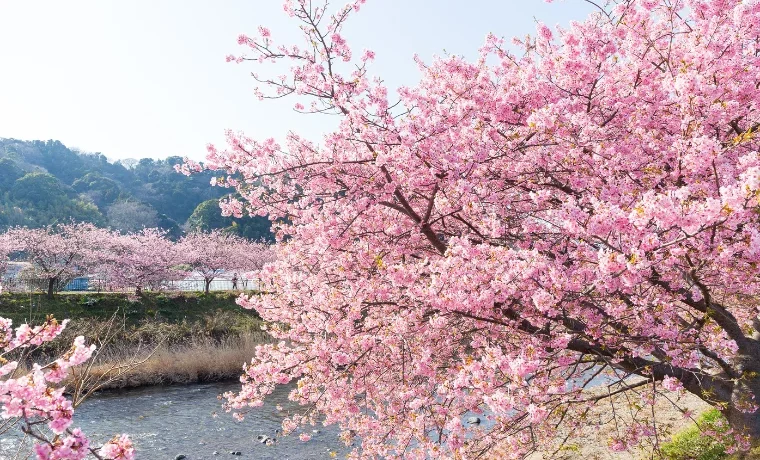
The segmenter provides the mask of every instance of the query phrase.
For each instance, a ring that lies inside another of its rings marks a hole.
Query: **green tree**
[[[203,202],[196,207],[192,215],[188,218],[186,227],[188,232],[209,232],[217,229],[221,229],[233,234],[252,240],[259,241],[274,242],[274,237],[271,231],[271,223],[267,217],[255,216],[248,216],[240,218],[235,218],[222,216],[220,207],[217,199],[211,199]]]
[[[35,227],[72,221],[89,222],[99,225],[104,225],[104,219],[97,206],[92,202],[81,196],[77,196],[73,189],[63,184],[50,174],[36,172],[27,174],[15,181],[10,192],[9,196],[13,203],[8,203],[23,209],[26,219],[25,225]]]
[[[188,219],[186,225],[188,233],[197,232],[209,232],[216,229],[224,229],[232,225],[232,217],[221,216],[221,211],[218,199],[210,199],[199,204]]]
[[[188,177],[174,171],[174,166],[182,162],[180,157],[169,157],[163,160],[149,158],[131,161],[111,162],[101,153],[85,153],[67,147],[59,141],[24,141],[0,137],[0,229],[13,225],[36,227],[73,220],[87,220],[100,225],[106,225],[104,215],[113,204],[122,201],[140,202],[153,208],[157,214],[157,226],[166,230],[172,239],[181,237],[181,229],[199,204],[208,200],[216,201],[225,191],[209,186],[213,171]],[[232,225],[231,219],[219,228],[226,228]],[[253,235],[259,230],[248,230]],[[217,207],[214,214],[220,214]]]
[[[19,167],[15,161],[9,158],[2,158],[0,161],[0,190],[8,190],[14,183],[18,179],[24,175],[24,171]]]
[[[49,174],[36,172],[27,174],[16,180],[12,187],[10,197],[17,201],[35,206],[45,206],[52,205],[63,197],[67,196],[66,190],[59,180]]]
[[[112,179],[105,177],[98,172],[90,172],[73,182],[72,187],[75,191],[85,194],[92,199],[95,204],[101,209],[115,202],[122,194],[122,190],[118,182]]]

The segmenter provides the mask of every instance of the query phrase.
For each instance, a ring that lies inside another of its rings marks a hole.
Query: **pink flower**
[[[542,23],[539,23],[537,27],[540,35],[543,39],[547,41],[551,41],[553,37],[553,35],[551,29]]]
[[[135,453],[132,442],[129,438],[129,436],[125,434],[118,437],[113,438],[100,449],[100,453],[104,458],[112,460],[133,460],[135,457]]]
[[[622,452],[627,450],[627,446],[625,442],[619,439],[616,439],[611,443],[610,448],[612,451],[617,452]]]
[[[673,377],[667,376],[663,378],[661,383],[662,387],[669,391],[683,391],[683,384],[677,379]]]
[[[361,60],[366,62],[367,61],[373,60],[375,59],[375,55],[374,51],[370,50],[365,50],[361,58]]]
[[[241,297],[237,303],[260,314],[274,340],[257,347],[238,394],[227,396],[230,410],[257,406],[280,385],[296,380],[289,397],[311,409],[308,417],[293,416],[282,423],[289,432],[318,417],[362,438],[357,457],[469,458],[476,452],[495,458],[523,457],[529,442],[526,427],[547,438],[577,430],[577,421],[555,429],[556,416],[586,397],[579,393],[599,361],[624,374],[651,379],[651,371],[663,362],[709,386],[723,366],[735,366],[758,310],[744,301],[759,293],[760,239],[757,210],[760,205],[760,142],[754,127],[758,117],[757,5],[743,0],[610,2],[604,12],[554,31],[542,23],[512,51],[491,35],[475,60],[452,54],[424,62],[416,56],[421,81],[398,90],[398,104],[381,77],[367,73],[370,50],[353,62],[346,26],[360,2],[328,9],[299,0],[287,0],[284,9],[295,19],[302,42],[269,48],[243,40],[252,66],[271,66],[272,74],[256,73],[259,98],[290,98],[313,115],[328,113],[335,124],[316,142],[306,133],[289,132],[283,144],[229,131],[226,148],[209,149],[206,165],[226,177],[217,184],[238,198],[221,200],[224,216],[268,215],[277,235],[276,256],[257,273],[266,292]],[[621,433],[609,445],[615,452],[633,448],[656,434],[650,422],[616,419]],[[493,426],[461,424],[461,414],[488,408]],[[714,396],[741,410],[754,410],[751,390],[740,399]],[[717,307],[703,327],[697,329],[709,293]],[[671,377],[662,381],[662,391],[685,391],[680,381]],[[655,409],[656,390],[638,395]]]

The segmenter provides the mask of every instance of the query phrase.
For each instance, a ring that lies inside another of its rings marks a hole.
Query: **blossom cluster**
[[[167,237],[166,232],[159,229],[145,229],[139,232],[124,234],[96,227],[90,224],[67,224],[36,229],[18,227],[12,228],[0,236],[0,274],[5,272],[10,255],[31,264],[33,271],[30,275],[46,282],[50,293],[65,280],[81,275],[95,275],[113,289],[135,289],[138,293],[144,288],[160,288],[163,282],[180,279],[194,273],[206,279],[206,290],[211,281],[225,271],[237,271],[242,276],[255,272],[271,259],[271,253],[265,244],[250,241],[218,231],[190,233],[176,243]]]
[[[92,454],[101,459],[134,460],[134,449],[128,435],[117,437],[98,448],[91,446],[90,441],[79,428],[71,428],[74,409],[70,400],[64,395],[65,387],[58,385],[68,374],[70,369],[87,361],[95,349],[95,345],[86,346],[82,336],[76,338],[71,349],[62,356],[46,365],[34,364],[29,372],[18,373],[18,361],[9,361],[4,357],[17,355],[19,351],[40,345],[55,339],[66,326],[66,321],[59,322],[49,317],[44,324],[34,327],[25,324],[13,329],[10,319],[0,318],[0,395],[0,419],[8,420],[18,425],[23,432],[35,440],[34,452],[38,460],[74,460],[83,459]],[[45,423],[50,435],[39,427],[41,423]]]
[[[288,0],[284,9],[299,26],[303,40],[295,45],[277,43],[277,33],[264,28],[238,40],[244,51],[228,60],[261,65],[282,61],[292,66],[285,78],[254,73],[260,98],[292,97],[296,111],[338,115],[338,125],[317,144],[293,132],[282,142],[228,131],[226,147],[209,146],[206,167],[227,175],[217,182],[238,188],[242,200],[226,204],[229,213],[267,214],[279,220],[277,258],[261,274],[273,291],[239,301],[244,307],[257,309],[280,342],[261,346],[245,371],[242,391],[229,395],[228,408],[238,412],[259,404],[278,385],[297,381],[289,397],[309,409],[282,422],[290,431],[323,415],[325,423],[341,424],[346,442],[361,437],[355,456],[416,458],[475,457],[523,458],[528,451],[550,447],[560,425],[565,433],[582,433],[586,411],[626,390],[634,420],[617,420],[612,447],[626,450],[659,434],[652,412],[662,393],[687,391],[723,409],[735,434],[760,437],[755,389],[759,388],[758,304],[760,253],[760,41],[760,3],[756,0],[611,0],[584,21],[551,29],[539,23],[536,35],[511,44],[489,34],[475,61],[453,55],[418,63],[422,78],[415,86],[399,88],[396,100],[379,78],[370,76],[371,52],[356,60],[344,26],[363,1],[332,10],[323,3]],[[593,385],[606,385],[607,399],[585,390]],[[485,423],[466,424],[467,414],[480,414]],[[181,169],[188,174],[203,167],[190,161]]]

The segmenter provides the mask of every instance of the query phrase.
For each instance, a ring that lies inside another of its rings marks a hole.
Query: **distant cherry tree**
[[[177,267],[184,262],[192,262],[194,268],[209,278],[225,267],[255,271],[271,259],[269,247],[219,233],[190,235],[178,244],[166,238],[165,232],[157,229],[145,229],[139,233],[123,234],[85,224],[69,224],[38,229],[14,228],[0,236],[0,270],[4,271],[8,253],[15,252],[32,264],[36,275],[47,281],[49,297],[53,294],[54,288],[74,276],[85,274],[104,276],[115,286],[134,289],[139,296],[145,287],[160,288],[164,282],[178,279],[186,274]],[[94,446],[81,429],[71,427],[75,407],[67,397],[62,383],[72,368],[87,362],[95,349],[94,345],[86,346],[83,336],[76,338],[71,349],[61,356],[46,363],[31,363],[31,370],[24,370],[19,361],[36,348],[56,338],[66,326],[68,319],[61,323],[50,316],[43,324],[33,327],[25,323],[13,329],[10,319],[0,318],[0,432],[18,427],[34,444],[34,454],[38,460],[76,460],[88,457],[97,459],[130,460],[135,459],[135,450],[128,435],[117,436],[100,446]]]
[[[144,288],[160,289],[163,283],[181,278],[185,274],[177,267],[183,262],[178,249],[177,244],[166,238],[165,231],[158,229],[144,229],[139,232],[123,235],[116,233],[111,233],[107,248],[103,251],[99,266],[112,287],[134,289],[137,295],[141,295]]]
[[[248,241],[242,238],[219,230],[208,232],[196,232],[188,234],[179,241],[178,248],[183,263],[191,267],[193,271],[204,279],[204,292],[208,294],[212,281],[220,275],[226,272],[237,275],[238,272],[247,272],[261,269],[268,260],[269,248],[265,245]]]
[[[0,291],[1,293],[3,279],[6,274],[8,267],[10,254],[14,251],[14,242],[10,239],[8,235],[2,234],[0,237]]]
[[[33,268],[33,276],[44,281],[48,298],[52,298],[56,290],[72,278],[84,274],[96,264],[96,260],[102,252],[103,246],[108,237],[108,232],[91,224],[82,223],[78,224],[62,224],[34,229],[22,227],[11,228],[3,237],[8,243],[8,249],[21,254],[22,259],[31,264]]]
[[[235,186],[244,200],[223,202],[226,213],[268,215],[277,221],[277,259],[262,272],[272,291],[240,300],[260,313],[281,343],[261,346],[245,372],[243,392],[228,397],[230,410],[258,406],[275,387],[297,381],[289,396],[305,406],[305,412],[283,420],[286,433],[322,417],[325,423],[340,423],[346,442],[358,435],[357,454],[373,458],[402,457],[517,458],[588,428],[587,411],[604,404],[617,424],[609,447],[621,451],[649,442],[657,449],[662,434],[654,403],[669,401],[689,414],[677,398],[687,391],[720,409],[728,417],[731,449],[760,441],[760,321],[758,314],[760,247],[760,3],[755,0],[610,0],[586,20],[553,30],[539,22],[536,36],[514,41],[518,53],[490,34],[474,61],[453,55],[418,63],[422,78],[415,86],[401,88],[395,101],[383,81],[368,74],[375,53],[351,49],[343,26],[364,0],[334,10],[324,3],[287,0],[284,9],[300,27],[300,44],[280,44],[265,26],[255,35],[238,37],[247,54],[227,57],[233,62],[289,62],[292,70],[279,78],[254,73],[260,98],[295,97],[295,111],[336,115],[340,122],[318,145],[292,131],[284,144],[229,132],[227,149],[210,146],[206,166],[225,174],[217,183]],[[483,424],[466,424],[467,414],[482,414]],[[585,392],[605,376],[603,391]],[[615,406],[616,396],[625,393],[625,407]],[[188,160],[185,172],[202,169]]]

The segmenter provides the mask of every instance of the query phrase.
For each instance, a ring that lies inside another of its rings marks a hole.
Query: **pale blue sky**
[[[257,101],[251,71],[264,72],[258,65],[226,63],[224,56],[242,51],[235,41],[240,33],[254,34],[260,23],[271,28],[275,40],[290,37],[292,43],[297,29],[282,11],[281,0],[140,0],[122,1],[90,0],[0,0],[0,136],[22,139],[57,139],[69,146],[103,154],[114,159],[180,155],[202,160],[207,142],[222,144],[224,129],[242,130],[254,138],[281,137],[291,129],[314,138],[328,126],[313,116],[298,115],[291,110],[293,102]],[[366,47],[377,52],[370,73],[381,76],[391,88],[415,84],[419,76],[412,58],[415,52],[426,60],[445,51],[474,58],[488,31],[508,38],[534,32],[536,18],[551,26],[583,18],[592,10],[583,0],[569,0],[547,4],[539,0],[370,0],[347,26],[344,34],[357,55]]]

